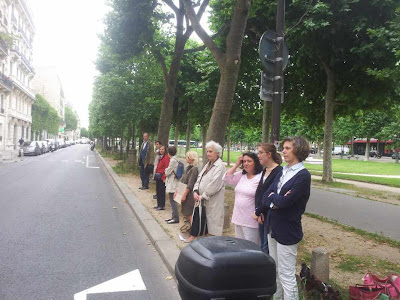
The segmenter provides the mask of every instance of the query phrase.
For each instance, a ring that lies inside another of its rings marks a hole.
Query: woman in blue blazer
[[[262,205],[256,209],[256,215],[265,214],[265,224],[268,235],[268,243],[270,256],[275,260],[277,273],[277,290],[274,296],[274,300],[281,299],[298,299],[298,292],[295,273],[296,273],[296,260],[298,243],[302,240],[303,234],[301,222],[301,217],[305,210],[310,194],[311,176],[307,169],[304,168],[303,161],[309,156],[310,148],[308,143],[303,137],[288,137],[283,140],[283,155],[284,159],[287,164],[276,178],[274,182],[264,194],[263,197]]]

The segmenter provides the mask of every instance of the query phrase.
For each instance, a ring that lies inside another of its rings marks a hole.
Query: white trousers
[[[295,300],[299,299],[298,295],[298,291],[296,279],[296,261],[297,251],[298,245],[283,245],[279,243],[273,238],[271,238],[271,234],[268,234],[268,238],[269,252],[270,256],[275,260],[276,266],[276,272],[277,290],[273,297],[274,300]]]
[[[240,225],[236,225],[235,223],[235,235],[238,239],[239,238],[251,241],[257,244],[258,244],[259,237],[258,234],[258,228],[252,228]]]

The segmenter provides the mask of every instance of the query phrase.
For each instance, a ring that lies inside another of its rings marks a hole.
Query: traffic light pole
[[[276,42],[277,48],[274,67],[274,80],[272,106],[272,115],[271,138],[271,143],[273,143],[277,146],[279,146],[280,134],[280,124],[281,106],[281,102],[283,99],[283,58],[284,38],[285,16],[285,0],[277,0],[276,30],[277,34],[277,40]]]

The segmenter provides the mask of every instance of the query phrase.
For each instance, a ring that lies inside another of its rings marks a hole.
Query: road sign
[[[146,290],[146,287],[141,276],[140,271],[137,269],[133,271],[102,283],[93,287],[80,292],[74,295],[74,300],[87,300],[87,295],[92,294],[97,294],[119,292],[135,291],[142,290]]]
[[[289,52],[288,47],[285,41],[283,41],[283,54],[282,58],[276,58],[277,44],[276,46],[277,38],[277,33],[273,31],[266,31],[263,35],[260,40],[259,47],[259,53],[261,62],[266,69],[267,73],[274,74],[274,64],[277,59],[283,59],[283,69],[285,69],[288,63]]]

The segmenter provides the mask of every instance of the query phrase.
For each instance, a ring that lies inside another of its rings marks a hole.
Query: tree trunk
[[[213,140],[219,143],[223,148],[226,129],[231,109],[239,71],[241,59],[241,49],[251,0],[237,0],[232,19],[229,32],[226,39],[226,49],[224,53],[204,30],[201,26],[194,10],[192,1],[188,0],[184,0],[187,15],[191,22],[191,24],[198,35],[203,41],[214,57],[218,65],[220,72],[220,81],[207,134],[207,140]]]
[[[207,128],[205,124],[203,124],[202,127],[202,158],[203,166],[205,165],[208,160],[206,154],[206,148],[205,148],[207,141]]]
[[[126,153],[127,157],[129,153],[130,140],[132,132],[132,126],[131,128],[130,124],[128,124],[128,134],[126,142]]]
[[[263,111],[262,130],[262,142],[266,143],[267,142],[269,141],[269,131],[270,127],[271,109],[271,102],[267,101],[264,101],[263,107]]]
[[[174,141],[174,145],[178,150],[179,142],[178,144],[179,138],[179,133],[180,129],[179,124],[176,124],[175,127]]]
[[[229,123],[227,135],[227,166],[230,166],[230,162],[232,161],[230,161],[231,145],[231,123]]]
[[[370,144],[370,138],[367,137],[366,139],[366,143],[365,154],[364,161],[369,161]]]
[[[164,145],[168,145],[171,122],[173,114],[173,106],[177,82],[181,64],[181,60],[184,54],[185,45],[190,36],[193,31],[192,27],[189,27],[185,33],[183,33],[185,11],[183,2],[179,0],[179,8],[175,10],[176,23],[176,32],[174,54],[171,61],[169,72],[167,70],[164,58],[158,52],[157,58],[159,61],[163,70],[165,83],[165,90],[158,127],[158,132],[157,139]]]
[[[333,117],[335,94],[336,84],[335,79],[335,75],[334,73],[327,64],[323,64],[327,75],[327,86],[325,98],[325,116],[324,139],[324,143],[323,166],[323,171],[322,182],[333,182],[332,163],[332,152],[330,148],[332,144],[333,134]]]
[[[186,137],[186,152],[190,151],[190,147],[191,147],[190,143],[191,133],[190,121],[188,120],[187,120]]]
[[[120,150],[119,148],[120,152],[120,159],[123,160],[123,139],[124,131],[122,128],[121,132],[120,145]]]

